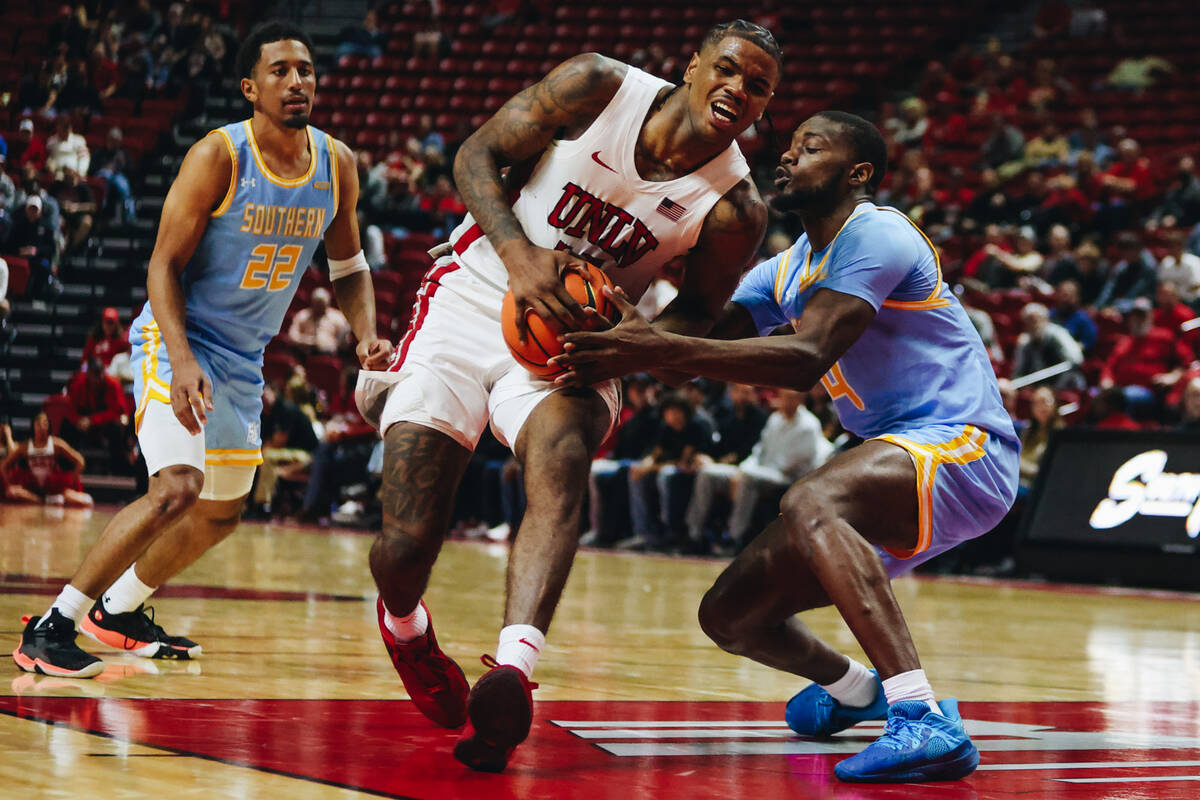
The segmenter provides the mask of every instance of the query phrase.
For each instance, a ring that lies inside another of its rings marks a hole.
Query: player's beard
[[[283,123],[285,127],[300,130],[308,126],[310,121],[310,117],[308,113],[300,113],[302,114],[289,115],[285,117]]]
[[[783,192],[774,196],[770,202],[771,207],[781,213],[815,211],[831,208],[837,203],[840,176],[834,175],[825,183],[809,188],[801,188]]]

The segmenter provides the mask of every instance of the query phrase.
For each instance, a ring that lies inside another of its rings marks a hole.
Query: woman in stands
[[[93,498],[84,491],[79,477],[85,464],[83,456],[60,438],[51,434],[49,416],[43,412],[34,417],[32,438],[11,448],[0,464],[0,473],[6,482],[5,499],[10,502],[29,503],[41,503],[74,507],[92,507]],[[70,463],[70,468],[64,468],[64,462]]]

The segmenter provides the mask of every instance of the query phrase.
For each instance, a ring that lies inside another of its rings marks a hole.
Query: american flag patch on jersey
[[[660,204],[656,209],[657,212],[665,216],[673,221],[678,222],[686,211],[686,207],[671,200],[670,198],[664,197]]]

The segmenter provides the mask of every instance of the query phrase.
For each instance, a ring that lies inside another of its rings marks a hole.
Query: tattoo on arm
[[[514,96],[463,145],[455,161],[454,176],[464,202],[474,218],[495,245],[525,236],[511,208],[499,170],[536,156],[564,131],[578,127],[583,121],[592,119],[610,101],[623,74],[618,71],[616,62],[594,54],[585,54],[566,61],[537,83]]]

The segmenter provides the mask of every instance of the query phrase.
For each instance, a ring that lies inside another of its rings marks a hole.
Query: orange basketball
[[[565,331],[555,318],[548,321],[530,309],[526,315],[528,329],[526,343],[519,342],[516,324],[516,306],[511,290],[506,293],[503,301],[501,322],[505,341],[515,360],[535,376],[545,379],[552,379],[563,371],[548,363],[549,359],[561,353],[563,348],[556,338]],[[603,286],[613,286],[611,279],[599,268],[588,264],[586,281],[583,275],[573,271],[565,274],[564,283],[571,295],[581,306],[594,308],[603,316],[611,319],[614,305],[601,292]]]

